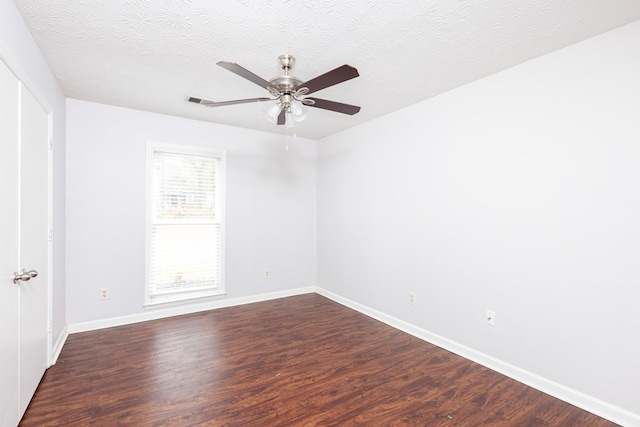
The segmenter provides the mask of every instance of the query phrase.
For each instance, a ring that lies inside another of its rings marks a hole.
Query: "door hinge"
[[[52,332],[52,322],[51,320],[47,320],[47,332]]]
[[[51,228],[48,231],[48,241],[52,241],[53,239],[53,232]]]

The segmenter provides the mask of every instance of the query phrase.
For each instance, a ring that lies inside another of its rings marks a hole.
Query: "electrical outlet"
[[[491,310],[487,310],[486,313],[486,322],[488,325],[495,326],[495,316],[496,318],[495,312]]]
[[[109,298],[109,289],[107,288],[101,288],[100,291],[100,299],[105,300]]]
[[[270,278],[270,271],[268,270],[264,270],[263,276],[265,280],[266,279]]]
[[[412,292],[410,292],[409,295],[409,304],[415,304],[415,294]]]

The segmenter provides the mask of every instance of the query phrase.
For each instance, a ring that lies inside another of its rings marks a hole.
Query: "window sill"
[[[159,297],[155,297],[153,301],[146,300],[143,306],[145,309],[149,309],[182,305],[201,302],[220,298],[226,296],[226,292],[218,292],[214,293],[210,293],[197,295],[170,295]]]

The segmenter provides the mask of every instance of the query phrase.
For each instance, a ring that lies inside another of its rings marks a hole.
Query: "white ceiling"
[[[186,102],[188,95],[218,101],[269,96],[266,90],[216,65],[221,60],[237,63],[267,80],[280,74],[276,57],[286,53],[297,57],[292,74],[306,81],[345,63],[358,68],[360,77],[323,90],[313,96],[361,106],[362,110],[354,117],[310,107],[308,119],[296,127],[296,135],[316,139],[372,119],[533,58],[631,22],[640,19],[640,0],[243,0],[228,1],[198,0],[14,0],[67,97],[272,132],[287,133],[286,127],[269,124],[262,115],[268,103],[255,103],[212,108]]]

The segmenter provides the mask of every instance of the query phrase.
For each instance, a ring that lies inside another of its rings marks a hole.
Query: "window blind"
[[[151,158],[151,209],[148,260],[148,296],[151,301],[177,294],[215,294],[221,287],[221,229],[217,180],[220,159],[215,157],[167,152],[160,149],[154,149]]]

